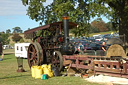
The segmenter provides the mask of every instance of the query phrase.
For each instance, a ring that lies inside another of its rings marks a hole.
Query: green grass
[[[5,54],[10,53],[14,53],[15,51],[15,49],[4,49],[3,52]]]
[[[110,33],[114,31],[109,31],[107,32],[106,32],[94,33],[89,34],[90,37],[94,36],[92,35],[103,34],[112,34]]]
[[[0,61],[0,85],[98,85],[100,84],[88,82],[85,80],[79,77],[72,77],[74,76],[68,77],[69,76],[64,77],[60,76],[61,77],[53,77],[46,80],[36,79],[32,78],[31,75],[30,68],[28,66],[27,59],[23,59],[23,64],[24,68],[26,71],[27,72],[18,73],[17,70],[18,66],[17,65],[17,60],[15,56],[13,55],[15,54],[7,54],[4,56],[4,60],[2,61]]]

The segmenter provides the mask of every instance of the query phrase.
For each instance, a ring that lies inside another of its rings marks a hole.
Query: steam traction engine
[[[111,44],[112,45],[108,48],[107,55],[105,56],[88,55],[74,54],[75,49],[73,45],[69,41],[69,29],[70,29],[77,26],[77,24],[73,23],[68,21],[68,18],[65,14],[63,17],[63,22],[57,22],[42,26],[32,29],[25,31],[25,37],[28,38],[32,37],[33,38],[33,42],[29,45],[28,50],[28,63],[30,67],[34,65],[39,65],[52,63],[52,67],[56,67],[60,69],[61,71],[62,67],[68,65],[70,69],[70,67],[75,68],[81,72],[82,73],[86,73],[90,70],[94,71],[95,74],[105,74],[110,75],[123,77],[127,77],[128,79],[128,59],[124,50],[123,46],[123,42],[120,40],[113,39],[107,42],[107,44]]]
[[[73,45],[70,43],[69,42],[69,29],[70,29],[77,26],[77,24],[73,23],[68,21],[68,17],[65,15],[63,15],[63,22],[57,22],[42,26],[32,29],[28,30],[23,33],[25,33],[25,37],[28,38],[32,37],[33,38],[33,42],[29,45],[28,50],[28,63],[30,67],[33,65],[38,65],[47,64],[51,63],[52,65],[52,67],[58,67],[60,71],[63,65],[63,60],[62,56],[65,54],[67,55],[71,55],[73,54],[75,49]]]

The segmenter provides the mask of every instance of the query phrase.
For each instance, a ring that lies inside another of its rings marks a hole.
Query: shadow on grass
[[[13,53],[8,52],[10,53],[4,53],[4,55],[6,55],[15,54],[12,52]]]
[[[0,79],[4,79],[15,78],[28,76],[32,76],[30,75],[23,75],[19,76],[15,76],[5,77],[0,78]]]

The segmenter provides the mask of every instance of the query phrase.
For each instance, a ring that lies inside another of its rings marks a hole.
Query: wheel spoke
[[[33,60],[33,58],[32,56],[29,60],[31,60],[29,61]]]
[[[29,50],[29,54],[30,52],[32,55],[33,52]]]
[[[32,45],[32,49],[34,52],[35,47],[34,49],[34,45]]]

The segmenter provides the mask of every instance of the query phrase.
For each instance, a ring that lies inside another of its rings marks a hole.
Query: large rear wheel
[[[37,65],[41,65],[43,61],[43,53],[42,48],[39,43],[31,43],[28,48],[28,63],[30,68],[32,67],[30,66]]]

